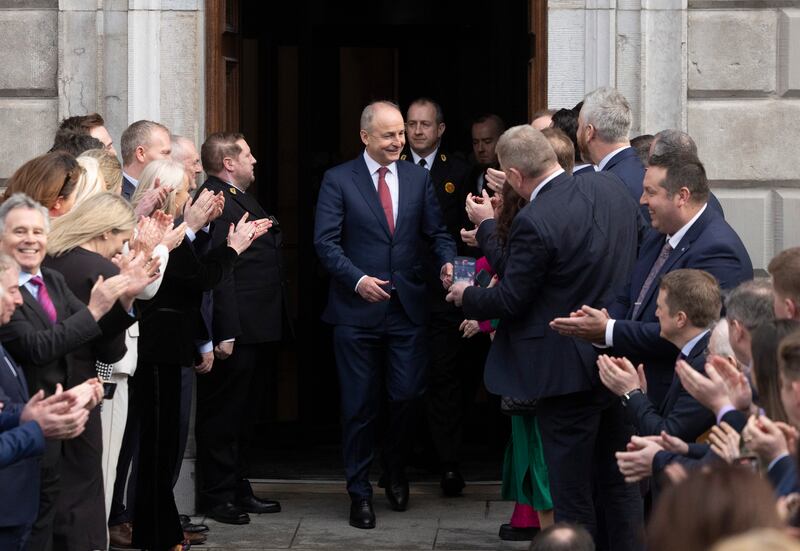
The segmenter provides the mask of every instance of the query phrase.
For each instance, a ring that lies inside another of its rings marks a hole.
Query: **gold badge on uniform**
[[[455,189],[455,185],[451,182],[446,182],[444,186],[445,191],[449,194],[450,194],[454,193]]]
[[[236,195],[237,191],[235,187],[231,187],[230,186],[229,191],[232,195]]]
[[[402,154],[400,157],[400,160],[404,160],[405,161],[407,157],[407,155],[406,154]]]
[[[440,154],[440,158],[442,162],[446,162],[447,160],[447,158],[445,154]]]

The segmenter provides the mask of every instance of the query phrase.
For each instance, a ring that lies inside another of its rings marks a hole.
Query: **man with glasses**
[[[408,483],[404,472],[415,403],[423,393],[426,381],[426,327],[428,315],[424,259],[419,253],[429,246],[436,259],[437,270],[445,289],[452,283],[452,261],[457,249],[445,227],[428,170],[399,159],[405,143],[405,125],[399,107],[388,101],[377,101],[366,106],[361,115],[360,136],[366,150],[355,159],[326,171],[318,197],[314,240],[319,259],[331,276],[329,301],[322,320],[334,325],[334,346],[341,391],[344,459],[348,492],[351,498],[350,525],[362,529],[375,528],[371,486],[368,479],[383,380],[389,397],[389,426],[384,436],[383,460],[386,477],[386,495],[393,510],[404,511],[408,503]]]

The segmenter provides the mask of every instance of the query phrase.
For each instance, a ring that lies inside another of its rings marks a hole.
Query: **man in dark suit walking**
[[[655,314],[658,282],[662,275],[678,268],[693,268],[707,271],[718,280],[722,289],[730,289],[753,277],[752,261],[738,235],[708,202],[709,189],[703,165],[696,157],[679,153],[651,157],[640,202],[647,208],[652,218],[652,229],[645,236],[641,244],[636,265],[615,300],[604,303],[595,303],[596,308],[586,305],[570,317],[560,317],[552,321],[552,327],[563,334],[580,337],[598,345],[612,348],[611,354],[628,358],[636,365],[643,363],[648,382],[648,396],[655,405],[660,405],[672,382],[675,359],[679,351],[674,345],[660,336],[660,326]]]
[[[614,452],[623,450],[631,433],[624,424],[621,403],[600,384],[595,365],[596,352],[590,344],[551,331],[546,323],[560,312],[567,312],[586,301],[612,297],[615,282],[626,277],[635,260],[637,237],[637,207],[618,180],[600,173],[570,178],[558,164],[554,151],[542,134],[527,125],[510,128],[498,141],[498,157],[508,183],[521,196],[531,200],[513,220],[503,260],[492,245],[493,226],[491,206],[468,199],[467,207],[471,220],[478,225],[477,238],[491,265],[497,269],[501,279],[497,286],[485,289],[458,283],[452,286],[447,299],[463,305],[465,314],[472,319],[501,319],[486,363],[485,382],[491,393],[527,400],[537,399],[537,415],[549,477],[556,521],[574,521],[597,533],[593,494],[595,489],[606,514],[607,530],[612,549],[636,549],[641,520],[641,506],[636,488],[626,486],[616,467]]]
[[[365,146],[364,154],[325,173],[318,199],[314,241],[320,261],[331,275],[329,301],[322,320],[334,325],[334,345],[342,399],[343,446],[347,486],[351,499],[350,525],[359,528],[375,527],[369,471],[373,455],[375,423],[379,408],[381,380],[385,380],[389,401],[389,427],[383,445],[383,462],[387,473],[386,493],[393,510],[404,511],[408,502],[408,483],[404,472],[414,404],[424,391],[427,365],[426,332],[428,313],[424,267],[420,252],[430,242],[443,284],[448,287],[452,278],[452,260],[457,250],[443,223],[429,173],[421,167],[399,160],[405,141],[405,123],[397,105],[384,101],[369,104],[362,112],[360,137]]]
[[[426,251],[426,275],[430,308],[428,328],[430,365],[426,397],[427,424],[442,476],[440,485],[446,497],[460,494],[465,484],[458,467],[463,421],[468,399],[474,395],[476,384],[473,367],[479,360],[481,369],[488,346],[488,336],[481,334],[465,341],[458,329],[464,318],[460,309],[445,301],[446,291],[442,288],[436,257],[430,251]],[[400,158],[428,169],[445,225],[460,254],[469,255],[467,248],[460,238],[460,230],[468,222],[464,209],[466,197],[470,191],[469,166],[465,161],[448,154],[441,149],[441,139],[446,127],[441,107],[431,99],[419,98],[409,105],[406,122],[408,147]]]
[[[273,513],[281,511],[279,502],[256,498],[247,479],[246,448],[251,436],[253,422],[263,398],[257,370],[264,369],[277,358],[282,334],[284,296],[279,227],[275,224],[236,260],[232,274],[227,276],[213,289],[211,323],[215,358],[213,370],[198,377],[196,427],[199,493],[199,506],[217,521],[234,524],[249,523],[248,513]],[[201,189],[224,194],[225,202],[223,213],[211,225],[211,248],[226,242],[230,225],[238,223],[245,214],[252,220],[267,219],[268,215],[255,197],[246,191],[254,180],[255,159],[243,135],[236,133],[216,133],[209,136],[201,148],[201,158],[208,177]]]

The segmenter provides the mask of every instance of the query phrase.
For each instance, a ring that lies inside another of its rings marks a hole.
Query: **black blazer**
[[[634,394],[627,404],[627,416],[636,428],[639,435],[658,435],[662,430],[687,442],[692,442],[715,424],[716,420],[714,414],[691,396],[683,387],[677,375],[673,375],[672,383],[660,407],[656,405],[644,394]],[[686,360],[697,372],[705,374],[705,366],[706,354],[710,333],[707,333],[693,348]]]
[[[282,243],[280,231],[271,229],[268,233],[257,239],[235,262],[232,273],[215,286],[212,295],[213,302],[212,327],[214,343],[233,338],[240,344],[271,342],[280,340],[282,336],[282,323],[285,296],[281,254],[280,250]],[[210,176],[199,191],[206,188],[215,193],[222,192],[225,198],[225,207],[223,213],[211,226],[211,247],[217,247],[226,243],[230,223],[236,224],[245,212],[249,213],[248,220],[267,218],[267,213],[252,195],[240,191],[215,176]]]
[[[637,206],[617,179],[605,174],[587,175],[576,178],[562,173],[543,187],[535,200],[524,207],[514,219],[509,235],[505,262],[492,257],[496,250],[485,251],[491,266],[503,265],[503,275],[498,286],[488,289],[468,287],[463,296],[463,311],[469,319],[501,318],[486,365],[485,380],[488,390],[496,394],[522,398],[539,398],[563,395],[591,389],[600,384],[595,363],[598,352],[588,342],[560,335],[548,326],[554,318],[566,316],[583,305],[599,303],[613,295],[612,288],[617,281],[625,279],[635,260],[637,245]]]
[[[53,324],[35,298],[24,287],[20,288],[24,303],[16,309],[9,323],[0,327],[0,341],[23,368],[31,394],[43,388],[47,394],[53,394],[57,382],[66,386],[69,372],[82,371],[75,351],[81,346],[102,335],[102,330],[84,304],[71,291],[60,273],[42,266],[42,275],[57,312],[57,323]]]
[[[138,344],[138,357],[140,362],[186,366],[196,365],[196,340],[211,340],[202,319],[200,310],[203,292],[211,289],[231,273],[238,256],[234,250],[225,244],[216,247],[204,255],[196,254],[194,244],[186,239],[171,253],[161,285],[155,297],[144,304]]]

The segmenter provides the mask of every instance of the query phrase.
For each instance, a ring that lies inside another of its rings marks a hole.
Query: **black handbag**
[[[537,399],[521,399],[508,396],[501,396],[500,407],[501,412],[507,415],[534,415],[536,410]]]

